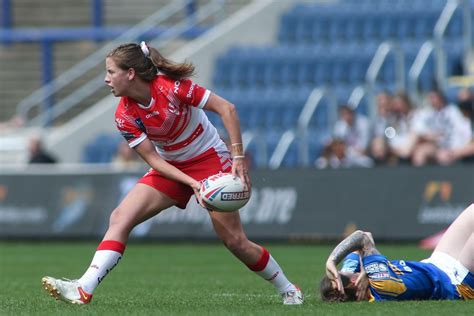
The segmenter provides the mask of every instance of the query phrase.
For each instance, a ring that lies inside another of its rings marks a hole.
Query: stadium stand
[[[312,89],[316,87],[328,87],[335,93],[338,103],[346,103],[355,87],[366,84],[366,73],[381,43],[391,41],[399,46],[404,56],[404,81],[408,82],[408,74],[423,44],[433,39],[435,26],[448,2],[443,0],[428,1],[416,0],[412,1],[398,0],[359,1],[348,0],[325,3],[298,3],[282,15],[277,40],[273,45],[248,47],[233,47],[217,59],[214,77],[215,91],[237,104],[244,129],[255,129],[267,135],[269,153],[274,149],[273,139],[281,136],[287,129],[296,127],[298,117]],[[459,7],[451,18],[446,31],[443,45],[447,59],[446,76],[463,75],[462,62],[464,49],[463,44],[462,11]],[[380,70],[376,84],[377,89],[393,92],[397,89],[396,82],[396,64],[394,58],[388,58]],[[418,89],[422,92],[434,88],[436,84],[436,63],[432,53],[418,79]],[[309,126],[314,130],[323,131],[329,127],[328,115],[323,108],[315,114],[316,118]],[[297,166],[300,161],[291,149],[282,162],[283,166]],[[363,99],[356,111],[369,115],[367,99]],[[312,149],[313,155],[320,151]],[[311,146],[321,147],[320,143]],[[219,126],[218,120],[212,121]],[[252,151],[252,156],[259,155]],[[316,158],[311,156],[310,161]]]
[[[241,0],[230,3],[208,0],[153,1],[149,0],[142,0],[131,3],[124,1],[94,0],[80,1],[63,1],[49,0],[38,3],[30,0],[2,1],[0,40],[2,47],[0,51],[0,66],[2,70],[0,77],[2,107],[0,107],[0,130],[7,133],[9,137],[2,140],[2,162],[24,161],[25,136],[10,132],[9,128],[17,126],[16,122],[24,122],[26,126],[36,128],[64,126],[110,94],[103,82],[104,69],[103,64],[103,57],[110,48],[101,48],[111,40],[123,41],[162,39],[167,45],[159,49],[166,55],[170,54],[202,34],[225,17],[247,4],[249,0]],[[37,132],[21,130],[22,134]],[[97,64],[90,66],[95,57]],[[207,13],[202,14],[203,9],[208,9]],[[23,118],[17,121],[17,115]]]
[[[281,15],[277,34],[273,44],[233,46],[215,60],[212,89],[237,105],[244,133],[251,134],[253,140],[247,147],[257,166],[266,168],[285,132],[294,129],[297,133],[277,166],[294,167],[304,165],[316,158],[329,135],[334,116],[334,103],[327,94],[333,94],[337,104],[346,103],[352,99],[357,88],[364,87],[363,96],[357,100],[356,111],[370,116],[373,105],[367,89],[369,67],[373,64],[382,43],[390,42],[400,49],[404,58],[402,89],[408,89],[409,73],[426,42],[434,40],[434,30],[448,4],[456,1],[442,0],[425,1],[421,0],[360,0],[303,2],[294,5]],[[1,96],[9,106],[2,107],[0,118],[4,119],[13,115],[18,99],[19,85],[8,79],[15,76],[17,67],[35,69],[44,68],[41,64],[40,43],[27,41],[9,44],[9,49],[1,50],[0,61],[3,70],[0,76],[0,84],[5,87]],[[467,74],[463,62],[465,50],[463,38],[463,9],[459,5],[451,17],[443,38],[443,50],[446,55],[446,77]],[[160,5],[150,0],[142,0],[141,5],[130,5],[125,1],[116,2],[104,0],[104,13],[101,22],[112,33],[137,22]],[[93,36],[83,40],[55,43],[53,54],[55,71],[60,72],[97,48],[97,38]],[[75,10],[66,10],[55,8],[61,18],[47,26],[63,26],[71,13],[69,25],[76,27],[98,27],[89,1],[65,1],[64,6],[73,5]],[[375,91],[386,90],[392,92],[400,88],[396,55],[385,58],[374,82]],[[438,84],[436,57],[434,53],[427,56],[427,61],[422,67],[416,82],[418,92],[426,91]],[[41,14],[28,20],[19,8],[26,11],[28,0],[11,2],[16,6],[13,27],[43,27],[47,22]],[[308,123],[301,126],[301,115],[314,88],[325,90]],[[74,116],[104,97],[108,93],[105,88],[88,97],[83,106],[73,108],[64,120]],[[103,69],[97,69],[79,80],[73,86],[55,94],[55,98],[60,99],[70,94],[76,88],[92,80]],[[45,82],[43,69],[43,79],[34,75],[41,71],[35,71],[30,78],[23,79],[22,93],[29,92],[41,81]],[[94,158],[86,154],[96,139],[84,148],[83,161],[94,162],[106,162],[107,153]],[[46,5],[50,10],[44,8],[37,12],[51,12],[57,2],[49,0]],[[210,119],[220,130],[224,127],[216,116],[211,114]],[[25,63],[14,66],[13,60],[17,56],[24,56]],[[456,95],[457,88],[447,87],[448,97]],[[177,22],[178,17],[174,16],[165,22],[171,25]],[[308,137],[302,138],[297,135],[303,128]],[[306,154],[299,148],[308,147]],[[207,1],[198,1],[201,6]],[[472,9],[474,1],[469,0]],[[303,146],[297,142],[306,142]],[[265,149],[260,148],[263,142]]]

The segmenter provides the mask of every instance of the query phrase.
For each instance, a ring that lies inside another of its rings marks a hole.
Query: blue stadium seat
[[[396,24],[395,38],[401,41],[414,38],[414,30],[415,22],[419,17],[410,11],[406,10],[404,11],[399,11],[396,18],[397,23]]]
[[[119,135],[118,133],[102,133],[98,135],[84,147],[82,157],[82,161],[86,163],[108,163],[112,161],[117,152],[118,146],[121,141],[124,141]]]
[[[458,38],[462,37],[463,31],[463,20],[462,11],[461,9],[457,9],[449,24],[448,25],[446,32],[447,33],[447,37],[452,39],[454,38]]]
[[[439,16],[439,12],[431,10],[427,12],[425,16],[417,21],[414,26],[414,37],[418,40],[422,40],[433,37],[435,24]]]
[[[284,130],[277,128],[269,128],[264,130],[264,136],[269,157],[273,154],[284,132]]]
[[[333,90],[337,96],[339,103],[345,103],[354,87],[365,83],[365,75],[377,49],[382,41],[395,40],[401,47],[405,55],[405,74],[410,69],[422,43],[432,38],[434,26],[447,0],[346,0],[322,4],[310,3],[296,4],[282,15],[278,32],[278,43],[272,46],[248,47],[234,47],[217,60],[214,78],[218,92],[220,91],[237,105],[243,129],[252,129],[260,131],[267,138],[267,145],[270,149],[276,145],[274,136],[282,131],[296,126],[299,115],[311,90],[316,87],[326,86]],[[448,27],[446,37],[451,40],[446,46],[448,75],[458,74],[463,72],[461,62],[463,53],[460,38],[462,28],[461,9]],[[396,66],[393,57],[389,55],[377,80],[376,89],[394,92]],[[312,129],[323,135],[329,130],[327,99],[323,101],[310,123]],[[435,63],[430,59],[421,73],[420,88],[424,90],[434,87]],[[284,165],[291,166],[299,159],[293,153],[285,158]],[[368,101],[365,97],[357,109],[358,112],[367,114]],[[313,157],[320,151],[322,141],[318,140],[317,145],[313,144]],[[474,0],[470,0],[472,4],[474,9]]]

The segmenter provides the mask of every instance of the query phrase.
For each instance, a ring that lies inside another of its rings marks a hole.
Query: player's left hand
[[[245,159],[241,158],[234,158],[233,160],[232,171],[232,175],[235,177],[239,177],[244,184],[245,190],[251,191],[251,183],[250,178],[248,174],[248,168]]]

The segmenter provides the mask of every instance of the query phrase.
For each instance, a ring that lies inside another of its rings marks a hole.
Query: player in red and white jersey
[[[203,207],[199,195],[200,181],[219,172],[231,172],[242,180],[250,190],[250,181],[245,161],[239,120],[233,104],[188,79],[194,73],[194,65],[186,63],[175,63],[165,58],[155,49],[143,43],[122,44],[107,55],[106,62],[106,83],[116,97],[121,97],[115,116],[116,126],[129,144],[151,168],[138,182],[111,214],[108,229],[93,258],[89,267],[79,280],[64,280],[48,277],[42,279],[44,288],[54,297],[71,303],[84,304],[89,302],[96,287],[119,262],[122,257],[130,232],[135,226],[174,205],[184,209],[193,193]],[[282,296],[284,305],[303,304],[303,295],[300,289],[288,280],[276,261],[265,248],[248,240],[243,230],[238,209],[234,212],[208,212],[216,233],[230,251],[250,269],[274,285]],[[220,116],[227,131],[231,144],[230,152],[205,114],[203,110],[213,111]]]
[[[227,148],[220,138],[216,130],[202,110],[212,93],[188,79],[174,80],[165,75],[159,74],[150,84],[151,100],[149,104],[143,105],[128,97],[122,97],[116,112],[116,123],[119,130],[133,148],[147,138],[152,141],[161,157],[167,161],[182,162],[196,157],[213,147],[219,153],[228,152]]]

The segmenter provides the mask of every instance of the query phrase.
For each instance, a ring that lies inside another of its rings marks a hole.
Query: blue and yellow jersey
[[[432,264],[414,261],[410,261],[396,260],[390,261],[384,256],[379,254],[364,257],[363,262],[364,268],[368,276],[371,295],[371,301],[400,300],[445,300],[468,299],[474,299],[474,275],[469,272],[460,285],[453,285],[448,275]],[[343,271],[356,272],[360,272],[359,256],[353,252],[345,258],[343,265]]]
[[[344,272],[350,272],[355,273],[360,272],[360,256],[356,253],[353,252],[346,256],[344,260],[343,261],[342,266],[340,270]]]

